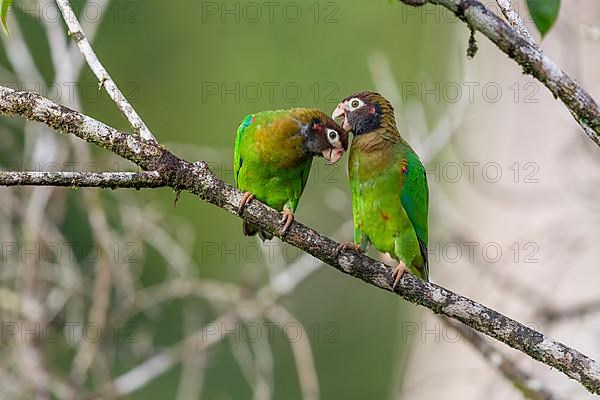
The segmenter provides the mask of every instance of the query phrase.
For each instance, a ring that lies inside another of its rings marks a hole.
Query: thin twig
[[[65,22],[69,30],[69,36],[74,40],[90,68],[94,73],[99,81],[100,85],[105,88],[108,94],[131,125],[134,131],[146,140],[156,142],[156,139],[132,106],[127,100],[100,61],[91,46],[75,14],[72,9],[68,0],[55,0],[58,6]]]
[[[70,187],[86,187],[109,188],[113,189],[122,188],[155,188],[167,186],[166,181],[162,179],[159,173],[155,171],[131,172],[115,172],[93,173],[69,172],[41,172],[37,171],[13,172],[0,172],[0,186],[47,186]]]
[[[288,325],[292,325],[301,331],[298,340],[290,340],[290,344],[293,352],[303,400],[319,400],[319,385],[313,356],[307,332],[301,323],[287,310],[283,306],[275,305],[268,310],[267,315],[271,320],[275,322],[282,328]]]
[[[180,360],[184,359],[188,356],[198,354],[216,343],[220,342],[224,336],[220,334],[208,334],[205,329],[201,330],[187,337],[179,343],[156,355],[145,361],[126,373],[119,376],[112,382],[107,383],[104,390],[109,391],[113,390],[118,394],[122,395],[134,392],[176,365]],[[229,313],[222,316],[213,322],[217,326],[232,324],[237,321],[233,313]]]
[[[527,40],[529,44],[533,46],[537,46],[537,44],[529,31],[516,11],[512,7],[510,0],[497,0],[497,2],[502,12],[502,13],[510,24],[523,38]]]

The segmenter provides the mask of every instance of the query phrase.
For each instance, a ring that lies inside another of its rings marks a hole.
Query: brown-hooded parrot
[[[395,121],[393,108],[389,101],[379,94],[371,91],[362,91],[347,97],[336,107],[332,118],[344,118],[342,126],[345,130],[352,131],[353,136],[348,163],[351,190],[354,227],[354,243],[343,244],[340,248],[352,248],[358,251],[366,251],[369,244],[373,244],[379,251],[388,253],[399,262],[393,273],[395,288],[404,272],[409,271],[421,279],[428,280],[428,205],[429,195],[425,169],[418,156],[406,141],[400,136]]]
[[[240,215],[246,203],[256,198],[275,209],[282,212],[282,227],[281,234],[285,233],[293,220],[293,213],[296,209],[309,175],[313,156],[322,156],[332,163],[337,162],[342,156],[348,145],[348,134],[330,117],[318,109],[302,108],[294,108],[288,110],[264,111],[246,116],[237,130],[234,158],[234,176],[237,187],[245,192],[239,208]],[[273,238],[266,232],[259,231],[244,220],[243,225],[243,233],[248,236],[259,234],[263,240]]]

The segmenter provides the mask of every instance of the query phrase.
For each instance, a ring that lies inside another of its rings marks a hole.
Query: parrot
[[[351,249],[364,253],[371,244],[380,252],[387,253],[398,262],[392,273],[394,290],[403,274],[409,272],[427,282],[429,278],[428,247],[428,215],[429,193],[425,169],[418,156],[408,143],[400,135],[396,125],[393,108],[390,102],[380,94],[372,91],[361,91],[347,97],[338,104],[332,115],[333,119],[343,118],[342,127],[353,134],[348,160],[348,169],[352,200],[352,209],[354,228],[354,242],[341,244],[338,249]]]
[[[348,146],[348,133],[323,111],[313,108],[293,108],[285,110],[264,111],[248,115],[243,119],[237,131],[234,154],[234,178],[237,188],[244,192],[238,212],[241,215],[245,206],[255,198],[281,212],[282,236],[286,232],[293,220],[295,211],[307,182],[313,157],[323,157],[333,164],[342,157]],[[252,236],[258,233],[262,240],[273,239],[271,234],[260,230],[243,220],[243,233],[247,236]]]

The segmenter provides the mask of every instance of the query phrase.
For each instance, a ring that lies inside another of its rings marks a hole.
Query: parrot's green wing
[[[305,188],[310,174],[312,162],[306,162],[304,166],[304,170],[302,171],[301,184],[301,188],[300,192],[298,196],[295,200],[295,204],[293,204],[293,206],[292,210],[295,211],[297,207],[300,198]]]
[[[246,116],[238,128],[235,142],[234,157],[234,179],[237,186],[238,176],[239,172],[242,165],[243,161],[241,157],[241,150],[240,148],[241,144],[241,140],[246,128],[251,124],[254,117],[252,114]]]
[[[418,239],[425,265],[426,277],[428,274],[428,259],[427,255],[428,235],[428,211],[429,193],[426,176],[426,172],[424,167],[416,154],[412,150],[405,153],[406,171],[405,181],[401,193],[401,202],[404,209],[412,224]]]
[[[236,186],[242,191],[251,193],[259,200],[279,211],[286,209],[295,211],[308,179],[312,161],[312,157],[306,153],[303,147],[305,137],[300,134],[302,126],[310,124],[314,119],[325,116],[321,111],[314,109],[292,109],[284,110],[263,111],[246,116],[238,128],[235,142],[234,159],[234,177]],[[258,229],[244,222],[244,234],[249,235],[256,233]],[[265,233],[260,233],[262,237],[270,237]]]

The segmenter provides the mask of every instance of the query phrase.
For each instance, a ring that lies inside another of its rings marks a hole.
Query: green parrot
[[[330,117],[318,109],[302,108],[295,108],[287,110],[265,111],[246,116],[237,130],[234,158],[234,177],[237,188],[245,192],[239,208],[240,215],[245,205],[254,197],[282,213],[282,235],[286,232],[293,220],[293,215],[306,184],[314,156],[322,156],[333,164],[341,158],[348,145],[348,134]],[[243,234],[249,237],[258,233],[263,240],[273,238],[269,233],[260,231],[244,220],[243,225]]]
[[[344,243],[339,247],[365,252],[371,243],[381,252],[389,253],[398,263],[393,272],[394,284],[395,288],[404,272],[409,271],[423,280],[428,280],[429,273],[427,247],[428,243],[428,209],[429,195],[425,169],[418,156],[405,140],[400,136],[395,121],[393,107],[387,99],[375,92],[363,91],[354,94],[344,99],[336,108],[332,115],[334,119],[344,117],[342,128],[353,132],[353,136],[348,163],[351,190],[354,227],[354,243]]]

